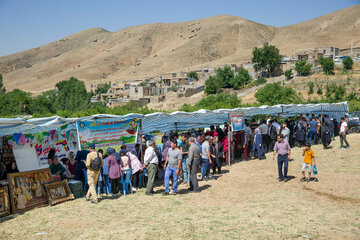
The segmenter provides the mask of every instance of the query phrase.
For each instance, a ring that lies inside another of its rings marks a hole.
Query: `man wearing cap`
[[[91,143],[90,142],[89,147],[90,153],[87,155],[85,164],[87,168],[87,173],[89,189],[86,195],[86,199],[89,200],[92,195],[94,200],[91,202],[93,203],[97,203],[98,201],[98,197],[96,193],[95,187],[97,183],[98,178],[100,171],[101,167],[99,170],[95,170],[91,168],[91,164],[99,155],[99,157],[101,161],[101,166],[103,166],[103,158],[102,154],[97,152],[95,149],[95,144]]]
[[[146,188],[146,195],[147,195],[151,196],[153,191],[154,183],[156,174],[158,170],[158,163],[159,161],[156,153],[154,149],[155,147],[155,143],[153,140],[149,140],[147,144],[149,146],[148,147],[145,152],[144,157],[144,161],[143,168],[146,168],[148,175],[148,180]]]

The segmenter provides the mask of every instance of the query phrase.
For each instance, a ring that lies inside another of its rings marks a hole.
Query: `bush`
[[[306,62],[306,60],[304,60],[296,62],[295,66],[295,70],[299,73],[297,74],[301,76],[306,76],[310,75],[312,66],[313,65],[309,63],[308,65]]]
[[[349,57],[346,57],[343,61],[343,66],[345,70],[349,70],[352,69],[353,65],[354,62],[353,62],[352,58],[348,56]]]
[[[308,84],[309,90],[308,89],[308,94],[313,94],[314,92],[314,83],[313,82],[309,82]]]
[[[205,82],[205,93],[208,94],[216,94],[221,92],[222,90],[222,82],[219,80],[214,76],[210,76]]]
[[[234,73],[231,69],[230,66],[225,66],[223,69],[219,68],[216,71],[216,79],[222,83],[222,87],[227,88],[232,87],[231,82],[234,77]]]
[[[289,87],[283,86],[278,82],[279,83],[274,83],[268,84],[261,88],[255,93],[255,97],[260,104],[272,105],[281,104],[300,103],[301,99],[297,94],[293,88]]]
[[[187,73],[187,75],[189,78],[198,79],[199,79],[198,74],[198,73],[194,71],[190,71],[192,72]]]
[[[319,61],[319,62],[321,65],[324,73],[328,75],[333,74],[334,74],[334,69],[335,65],[332,58],[325,58],[321,57]]]
[[[148,85],[148,82],[147,81],[143,81],[139,84],[137,85],[139,86],[143,86],[144,87]]]
[[[230,80],[230,83],[234,89],[241,89],[239,88],[243,87],[249,83],[252,79],[252,78],[247,70],[243,68],[242,67],[235,77]]]
[[[322,95],[323,93],[322,89],[322,85],[316,84],[317,88],[317,93],[318,95]]]
[[[261,77],[256,80],[256,85],[261,85],[266,83],[267,81],[267,79],[263,77]]]
[[[174,85],[172,86],[171,86],[170,90],[174,92],[177,92],[178,90],[178,86]]]
[[[289,70],[286,70],[284,74],[286,78],[286,80],[290,80],[291,79],[293,74],[292,69],[287,69]]]
[[[201,109],[213,110],[223,108],[230,109],[240,107],[241,101],[242,100],[238,99],[236,94],[234,93],[230,95],[230,94],[226,93],[222,93],[220,94],[214,95],[210,95],[201,99],[201,100],[194,105],[185,104],[181,107],[180,111],[191,112]]]

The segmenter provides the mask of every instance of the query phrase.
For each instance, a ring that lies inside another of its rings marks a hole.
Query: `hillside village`
[[[125,83],[117,82],[112,82],[110,87],[106,93],[96,95],[91,98],[91,102],[105,102],[108,107],[114,107],[124,105],[131,101],[137,102],[146,107],[146,105],[157,108],[162,106],[167,103],[171,104],[172,102],[177,101],[183,103],[187,103],[191,97],[199,93],[203,93],[205,86],[205,81],[211,76],[216,75],[216,68],[204,68],[192,70],[197,74],[198,78],[188,77],[189,73],[181,72],[166,73],[158,76],[134,80],[129,78]],[[345,49],[341,49],[331,46],[326,47],[298,49],[292,56],[283,56],[283,60],[276,68],[272,77],[282,76],[285,71],[290,69],[294,70],[296,61],[305,60],[313,66],[312,72],[321,71],[319,61],[321,57],[328,57],[333,59],[338,66],[346,56],[350,56],[356,61],[360,61],[360,47]],[[242,68],[246,69],[254,80],[261,76],[267,77],[265,72],[256,72],[250,59],[239,66],[235,64],[229,64],[230,68],[236,74]],[[90,89],[94,92],[99,88],[104,87],[105,83],[90,84]],[[227,64],[218,66],[221,69]]]

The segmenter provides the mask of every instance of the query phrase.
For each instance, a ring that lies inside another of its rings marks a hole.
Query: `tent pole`
[[[231,166],[231,143],[230,138],[232,129],[231,122],[232,121],[230,121],[228,133],[228,148],[229,148],[228,152],[229,166]],[[228,122],[229,124],[230,115],[229,113],[228,116]]]
[[[142,131],[142,121],[144,120],[140,119],[139,133],[140,137],[140,147],[141,155],[141,159],[139,159],[142,164],[143,162],[143,146]]]
[[[81,150],[81,145],[79,131],[77,121],[75,122],[77,133],[78,142],[79,146],[78,145],[80,152]]]

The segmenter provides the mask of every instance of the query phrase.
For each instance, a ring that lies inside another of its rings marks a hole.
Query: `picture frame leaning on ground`
[[[44,184],[44,188],[46,192],[48,200],[50,205],[58,204],[58,203],[70,200],[72,200],[75,198],[73,194],[72,193],[67,180],[62,180],[64,181],[50,183],[46,183]]]
[[[10,215],[10,206],[8,190],[8,186],[2,186],[4,187],[0,187],[0,217],[1,217],[5,216]]]
[[[46,194],[43,188],[43,184],[47,183],[52,181],[52,176],[48,167],[44,169],[15,173],[8,174],[9,187],[10,191],[10,197],[12,209],[12,213],[23,212],[35,207],[47,204],[48,200],[47,199]]]

